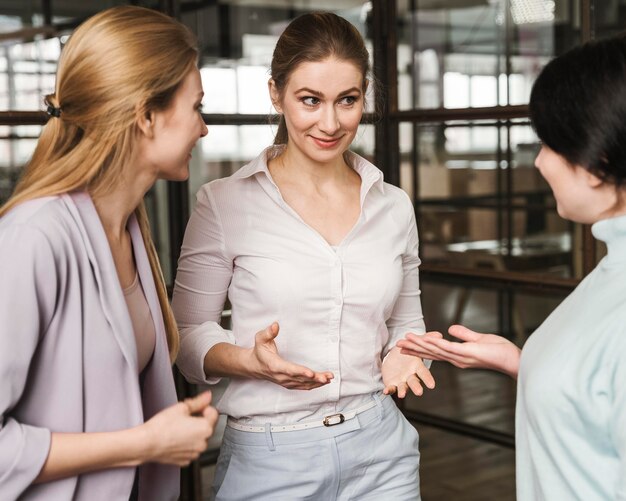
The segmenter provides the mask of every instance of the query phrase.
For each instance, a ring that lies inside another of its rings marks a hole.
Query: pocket
[[[232,456],[232,448],[227,440],[223,440],[220,449],[220,453],[216,465],[215,473],[210,493],[210,500],[216,500],[222,486],[226,477]]]

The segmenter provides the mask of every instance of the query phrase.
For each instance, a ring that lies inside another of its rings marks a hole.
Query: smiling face
[[[159,179],[174,180],[186,180],[189,174],[189,163],[191,159],[191,152],[197,141],[209,132],[200,113],[203,94],[199,70],[194,67],[189,72],[174,95],[172,101],[165,109],[152,112],[149,121],[142,129],[144,133],[140,156]]]
[[[289,138],[287,145],[287,150],[309,159],[315,163],[326,164],[339,160],[352,142],[356,134],[364,109],[364,76],[359,68],[351,62],[330,58],[322,61],[301,63],[290,75],[289,79],[281,94],[271,79],[269,83],[270,93],[275,109],[284,116]]]

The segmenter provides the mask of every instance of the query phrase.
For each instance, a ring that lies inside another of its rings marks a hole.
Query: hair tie
[[[55,107],[49,104],[48,104],[46,112],[50,116],[58,118],[61,116],[61,108],[59,107]]]

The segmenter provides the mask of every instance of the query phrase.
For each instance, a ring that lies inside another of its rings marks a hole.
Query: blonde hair
[[[19,203],[30,199],[85,189],[93,195],[106,193],[115,188],[133,153],[136,135],[138,114],[166,108],[186,75],[197,64],[198,52],[195,36],[182,24],[161,13],[141,7],[121,6],[106,10],[90,18],[77,28],[63,49],[58,65],[55,93],[46,96],[46,104],[61,110],[58,118],[52,117],[44,127],[34,152],[12,196],[0,210],[0,216]],[[151,235],[143,201],[135,211],[147,251],[163,315],[171,360],[175,359],[179,344],[178,329],[169,304],[165,283]]]

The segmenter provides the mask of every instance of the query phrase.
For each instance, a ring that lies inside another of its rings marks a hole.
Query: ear
[[[154,134],[154,129],[155,113],[152,111],[147,111],[145,107],[142,105],[136,107],[136,122],[139,129],[147,138],[152,138]]]
[[[587,183],[590,188],[597,188],[605,184],[605,182],[594,174],[589,171],[585,168],[585,173],[586,181]]]
[[[274,107],[278,113],[282,113],[282,108],[280,104],[280,94],[275,83],[274,79],[268,79],[268,88],[271,100]]]

